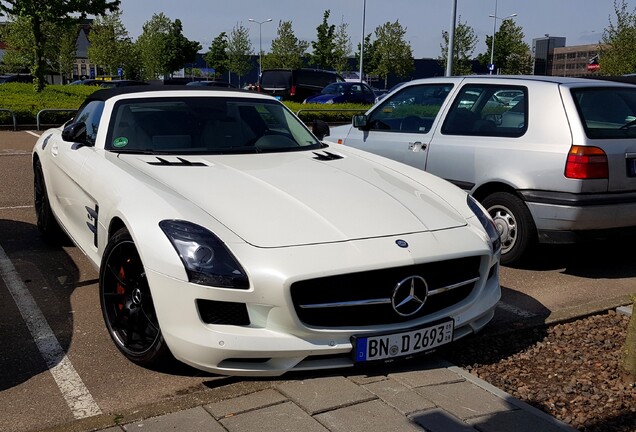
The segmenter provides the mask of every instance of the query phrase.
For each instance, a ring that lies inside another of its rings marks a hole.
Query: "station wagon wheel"
[[[45,181],[40,160],[35,161],[34,172],[34,204],[36,215],[36,220],[37,228],[46,240],[52,241],[58,239],[62,233],[61,229],[53,214],[49,201],[46,189]]]
[[[508,265],[519,262],[533,247],[537,241],[537,234],[536,227],[529,210],[525,204],[519,197],[507,192],[496,192],[483,199],[482,203],[493,219],[501,237],[502,249],[501,264]]]
[[[101,307],[106,326],[117,348],[128,358],[135,363],[146,366],[160,364],[169,357],[169,351],[161,333],[143,264],[128,230],[124,228],[120,230],[111,238],[104,252],[100,269],[99,287]]]

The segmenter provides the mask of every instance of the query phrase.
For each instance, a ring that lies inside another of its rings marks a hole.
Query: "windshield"
[[[290,151],[308,149],[318,149],[321,145],[306,127],[284,105],[274,100],[259,100],[251,98],[207,97],[182,97],[175,97],[126,99],[116,103],[110,122],[106,148],[111,151],[153,154],[215,154]]]
[[[342,83],[333,83],[328,85],[322,89],[321,94],[332,95],[343,95],[347,93],[348,86]]]

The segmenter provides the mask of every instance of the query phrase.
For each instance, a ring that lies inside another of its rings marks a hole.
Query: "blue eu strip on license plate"
[[[355,354],[354,361],[361,362],[398,358],[425,352],[453,341],[454,322],[452,319],[441,322],[416,329],[407,330],[403,332],[388,334],[382,334],[366,336],[352,336],[352,342]]]
[[[636,177],[636,158],[628,158],[627,161],[627,166],[628,176],[631,177]]]

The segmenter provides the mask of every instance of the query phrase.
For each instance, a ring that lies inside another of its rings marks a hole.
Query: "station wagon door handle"
[[[409,142],[409,150],[413,151],[414,152],[422,151],[426,149],[427,145],[419,141],[415,141],[417,142]]]

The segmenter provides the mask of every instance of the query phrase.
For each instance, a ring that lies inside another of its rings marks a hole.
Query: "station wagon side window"
[[[528,92],[526,87],[518,86],[484,85],[470,84],[463,87],[458,93],[452,104],[441,130],[442,134],[447,135],[513,137],[520,137],[526,132],[528,121]]]
[[[396,132],[419,133],[428,133],[445,100],[453,86],[452,84],[430,84],[426,85],[405,86],[400,91],[384,100],[370,115],[368,119],[369,129]]]
[[[95,143],[99,125],[104,107],[104,101],[92,101],[80,108],[74,118],[73,122],[84,122],[86,126],[86,133],[87,141],[94,146]]]

